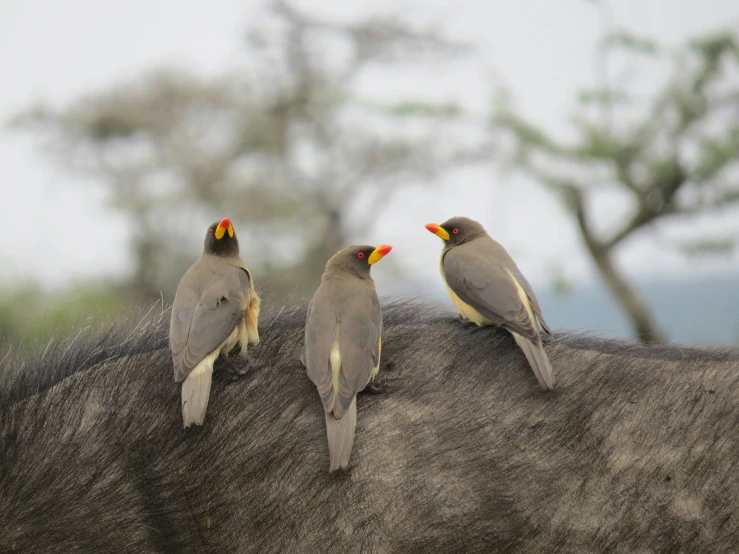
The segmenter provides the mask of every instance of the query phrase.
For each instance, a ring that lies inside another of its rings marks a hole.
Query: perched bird
[[[505,249],[488,235],[480,223],[465,217],[454,217],[442,224],[428,223],[426,228],[444,240],[440,267],[450,298],[462,316],[479,325],[498,325],[510,331],[519,346],[523,351],[542,388],[551,390],[555,384],[552,367],[543,347],[539,329],[539,323],[547,334],[551,332],[544,318],[534,291]]]
[[[245,356],[248,344],[259,343],[258,322],[260,301],[254,289],[251,275],[239,254],[239,243],[229,218],[224,218],[219,222],[211,224],[205,236],[203,255],[186,272],[178,285],[171,313],[169,343],[172,354],[175,382],[182,382],[182,408],[183,422],[185,429],[192,424],[202,425],[209,399],[214,361],[221,355],[224,359],[235,346],[240,345],[240,353]]]
[[[348,466],[356,427],[356,396],[372,381],[379,371],[381,347],[382,314],[374,282],[370,275],[370,268],[393,248],[388,245],[377,246],[355,245],[339,251],[328,261],[319,287],[313,296],[308,310],[305,332],[305,346],[302,359],[309,377],[317,387],[324,407],[330,458],[330,471]]]

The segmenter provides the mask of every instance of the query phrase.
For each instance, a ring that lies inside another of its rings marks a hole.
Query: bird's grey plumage
[[[325,412],[325,419],[330,458],[330,462],[329,471],[334,471],[340,468],[344,468],[348,467],[349,461],[353,446],[356,428],[356,395],[352,400],[348,410],[344,414],[341,418],[337,418],[335,415],[329,412]]]
[[[511,262],[502,258],[500,250],[490,237],[481,237],[467,243],[447,249],[443,254],[442,263],[446,282],[459,297],[495,324],[533,340],[538,334],[519,295],[518,290],[506,270]]]
[[[228,337],[245,314],[244,298],[249,299],[251,284],[248,272],[217,256],[205,255],[188,269],[179,284],[172,309],[172,315],[170,329],[170,347],[173,354],[175,382],[182,382],[202,359],[216,348]]]
[[[317,387],[325,412],[330,458],[330,471],[347,466],[353,445],[356,422],[356,396],[374,377],[379,367],[382,324],[382,315],[379,301],[371,277],[363,278],[350,270],[333,268],[329,266],[318,289],[312,298],[308,311],[305,332],[305,344],[303,359],[309,377]]]
[[[549,334],[550,330],[533,289],[505,249],[487,234],[483,232],[460,244],[447,245],[442,254],[441,268],[445,282],[463,303],[474,309],[489,323],[500,326],[511,332],[529,362],[536,377],[542,388],[551,389],[556,385],[553,370],[544,350],[539,331],[539,324]]]
[[[514,339],[523,352],[533,371],[538,382],[543,389],[552,389],[555,384],[555,379],[551,365],[542,345],[541,340],[537,341],[533,341],[521,336],[514,332],[512,332]]]
[[[548,335],[551,335],[551,330],[543,315],[538,299],[532,287],[515,263],[515,262],[500,244],[490,238],[502,251],[506,257],[503,258],[505,262],[518,282],[524,289],[529,299],[531,307],[535,314],[536,318],[541,326]]]
[[[208,404],[211,384],[213,363],[219,354],[225,356],[238,342],[242,342],[242,352],[246,351],[245,337],[239,335],[247,309],[253,305],[253,291],[250,274],[239,258],[231,259],[205,253],[184,275],[177,289],[170,322],[170,347],[172,354],[175,382],[182,382],[182,403],[183,423],[185,427],[194,424],[202,425]]]

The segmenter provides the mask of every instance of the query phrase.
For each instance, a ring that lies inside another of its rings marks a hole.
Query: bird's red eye
[[[213,235],[214,232],[213,229],[209,229],[208,233],[211,235]]]
[[[452,232],[454,233],[452,234],[458,234],[459,230],[460,229],[454,228]]]
[[[359,252],[357,255],[358,258],[360,259],[364,259],[365,255],[364,252]]]

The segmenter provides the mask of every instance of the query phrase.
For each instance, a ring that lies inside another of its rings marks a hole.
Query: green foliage
[[[688,47],[693,51],[701,55],[712,63],[716,63],[722,55],[728,52],[732,54],[739,60],[739,47],[734,31],[722,30],[716,32],[704,35],[688,41]]]
[[[603,160],[612,160],[618,158],[624,147],[623,139],[606,129],[587,124],[581,120],[577,120],[581,133],[582,139],[579,145],[573,149],[576,156],[584,159]]]
[[[586,106],[588,105],[621,104],[626,104],[630,102],[630,96],[626,90],[613,90],[605,88],[589,88],[579,91],[578,96],[579,103]]]
[[[490,124],[494,131],[514,140],[510,158],[513,163],[559,193],[564,204],[571,209],[573,197],[601,185],[620,187],[635,197],[642,212],[626,227],[602,242],[613,246],[640,227],[667,213],[674,215],[676,210],[694,215],[703,205],[679,205],[677,191],[684,186],[711,187],[722,205],[736,201],[736,188],[721,179],[725,169],[739,164],[739,129],[731,117],[732,111],[739,108],[739,88],[724,77],[727,72],[720,62],[733,60],[739,70],[739,40],[736,33],[721,31],[691,40],[675,54],[669,54],[652,41],[626,32],[612,33],[604,43],[661,56],[664,61],[673,64],[673,76],[653,98],[653,109],[646,113],[629,109],[629,91],[602,86],[581,91],[577,100],[582,109],[594,104],[603,109],[601,118],[593,118],[580,111],[570,118],[579,136],[573,143],[556,140],[546,131],[505,105],[499,105],[491,117]],[[559,173],[550,167],[563,167],[564,161],[570,170]],[[723,129],[716,131],[716,121],[723,122]],[[576,182],[571,175],[579,175]],[[697,151],[698,156],[688,154]]]
[[[625,30],[621,30],[613,33],[607,37],[605,42],[606,46],[614,47],[618,47],[631,52],[647,55],[652,55],[656,54],[660,51],[660,47],[654,40],[634,34]]]
[[[655,156],[646,162],[649,168],[649,172],[653,177],[653,181],[661,186],[683,178],[678,159],[674,156],[663,157]]]
[[[561,147],[547,135],[545,131],[511,111],[500,111],[493,114],[491,118],[491,123],[492,127],[506,129],[512,132],[518,140],[519,145],[527,150],[530,148],[538,148],[550,152],[560,151]]]
[[[731,164],[737,162],[739,147],[739,126],[731,129],[720,138],[712,137],[707,137],[700,142],[700,149],[699,160],[695,170],[696,177],[701,181],[706,181],[716,176],[724,169]]]
[[[384,112],[396,117],[455,117],[463,114],[462,108],[454,102],[436,103],[417,101],[406,101],[379,106]]]
[[[0,345],[15,342],[29,343],[46,342],[56,336],[67,335],[90,324],[93,319],[97,321],[115,318],[124,312],[124,305],[119,295],[115,290],[102,286],[91,287],[83,286],[51,295],[39,294],[37,287],[29,286],[13,291],[5,291],[0,297]]]
[[[704,239],[692,241],[683,241],[679,246],[681,252],[686,255],[692,257],[711,255],[714,256],[725,256],[733,254],[736,248],[736,240],[727,236],[726,238]]]

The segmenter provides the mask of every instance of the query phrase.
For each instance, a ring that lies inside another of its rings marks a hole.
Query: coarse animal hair
[[[738,350],[641,345],[558,332],[545,346],[559,381],[554,392],[541,391],[511,335],[502,329],[467,326],[448,311],[423,302],[397,301],[385,304],[380,393],[359,395],[356,439],[349,470],[329,474],[322,404],[300,361],[306,312],[304,303],[264,315],[259,329],[263,341],[249,352],[254,369],[234,382],[221,362],[216,362],[212,401],[203,427],[182,430],[178,386],[173,382],[165,316],[150,318],[131,331],[122,326],[51,344],[41,356],[10,353],[0,364],[0,551],[33,552],[343,552],[399,553],[588,552],[730,552],[739,542],[739,358]]]

